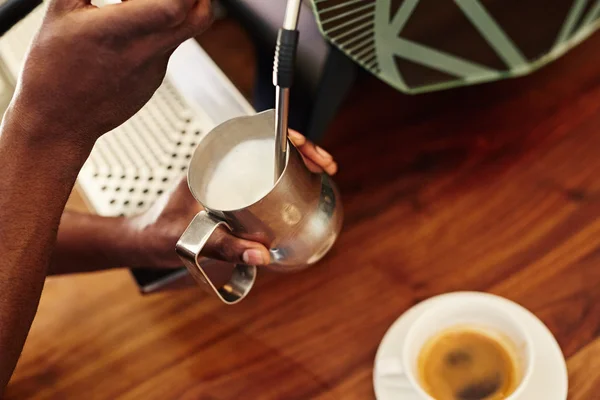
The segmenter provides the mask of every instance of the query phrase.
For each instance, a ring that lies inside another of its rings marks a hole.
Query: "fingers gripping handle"
[[[225,304],[234,304],[242,300],[248,293],[255,282],[257,270],[255,266],[250,266],[242,264],[235,264],[229,281],[223,285],[215,285],[216,280],[212,278],[209,269],[203,267],[204,262],[201,262],[200,253],[214,231],[221,225],[229,227],[224,221],[218,219],[204,211],[196,215],[180,238],[176,245],[176,251],[179,256],[194,279],[206,290],[217,295]]]

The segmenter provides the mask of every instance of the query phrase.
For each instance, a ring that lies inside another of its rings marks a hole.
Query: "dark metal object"
[[[7,0],[0,5],[0,36],[4,34],[41,4],[42,4],[42,0]]]

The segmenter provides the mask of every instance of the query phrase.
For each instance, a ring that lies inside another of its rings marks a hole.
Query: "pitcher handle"
[[[232,275],[227,283],[218,288],[214,285],[214,280],[210,278],[208,271],[203,268],[199,259],[201,251],[210,237],[217,227],[223,225],[231,230],[227,223],[209,214],[205,211],[201,211],[196,215],[180,238],[176,245],[176,251],[193,278],[206,290],[217,295],[225,304],[234,304],[240,301],[248,294],[254,283],[256,278],[257,270],[256,266],[252,266],[241,264],[235,264]]]

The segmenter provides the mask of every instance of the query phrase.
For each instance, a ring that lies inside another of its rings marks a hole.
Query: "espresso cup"
[[[501,345],[509,354],[515,368],[514,373],[514,390],[505,400],[518,400],[531,377],[534,357],[532,342],[530,336],[523,326],[517,321],[505,310],[490,304],[474,302],[470,300],[459,300],[446,303],[439,302],[434,304],[414,321],[408,330],[403,346],[402,354],[399,358],[383,360],[379,367],[384,370],[386,375],[395,381],[395,385],[402,389],[408,396],[401,397],[412,400],[437,400],[427,392],[419,375],[420,359],[427,345],[437,337],[443,337],[445,332],[475,332],[488,338]]]

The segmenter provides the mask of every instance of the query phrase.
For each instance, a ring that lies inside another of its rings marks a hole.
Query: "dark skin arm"
[[[110,218],[96,215],[71,212],[65,212],[62,216],[56,244],[47,275],[54,275],[97,271],[124,266],[139,266],[148,265],[144,259],[145,253],[139,250],[135,231],[128,226],[127,219],[123,217]]]
[[[210,21],[208,0],[155,0],[133,1],[98,9],[83,0],[54,0],[49,3],[46,18],[28,53],[15,95],[5,115],[0,132],[0,262],[0,398],[14,369],[36,311],[44,281],[49,267],[61,215],[78,173],[98,137],[124,122],[144,105],[163,80],[170,53],[183,41],[200,33]]]
[[[2,255],[0,267],[0,397],[7,383],[21,351],[35,313],[46,274],[60,216],[78,172],[77,166],[85,159],[85,151],[61,147],[46,148],[37,152],[27,143],[22,140],[23,133],[17,127],[4,125],[0,139],[0,161],[2,173],[0,179],[0,254]],[[39,164],[46,165],[46,168],[39,169]],[[64,156],[63,151],[67,151],[68,155]]]

